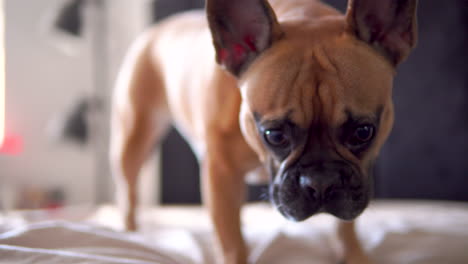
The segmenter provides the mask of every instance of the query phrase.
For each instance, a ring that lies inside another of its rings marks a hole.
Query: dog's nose
[[[299,179],[299,183],[301,188],[304,190],[308,191],[315,192],[318,185],[311,177],[305,175],[301,175]]]
[[[329,175],[301,175],[299,179],[299,184],[301,188],[308,196],[318,200],[319,199],[327,199],[334,191],[336,189],[337,183],[340,177],[338,173],[336,176],[334,172],[333,174]]]
[[[308,196],[316,200],[319,200],[321,195],[321,190],[322,188],[320,183],[315,179],[307,175],[301,175],[299,179],[299,184],[303,192]]]

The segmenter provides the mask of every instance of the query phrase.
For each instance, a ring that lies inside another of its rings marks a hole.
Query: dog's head
[[[279,20],[266,0],[212,0],[207,2],[208,19],[212,33],[218,63],[238,78],[242,96],[240,119],[242,131],[248,143],[257,153],[271,174],[270,197],[280,212],[288,218],[297,221],[305,219],[314,213],[324,211],[346,220],[356,218],[367,206],[371,192],[373,163],[391,130],[393,122],[392,83],[396,66],[408,56],[416,41],[416,0],[350,0],[346,15],[342,16],[326,10],[330,15],[307,21],[297,19]],[[314,10],[306,10],[296,13],[294,17],[306,16]]]

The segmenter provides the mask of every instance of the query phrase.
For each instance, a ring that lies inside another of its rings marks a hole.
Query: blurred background
[[[124,53],[135,36],[149,25],[175,12],[203,7],[202,0],[4,0],[6,65],[6,96],[5,139],[0,148],[0,208],[55,208],[67,205],[108,203],[113,201],[113,182],[109,170],[107,154],[109,135],[109,107],[113,84]],[[410,57],[399,69],[394,88],[396,119],[393,131],[381,154],[375,170],[376,198],[436,199],[468,201],[468,2],[464,0],[439,1],[425,0],[419,2],[419,45]],[[157,148],[142,172],[142,203],[184,204],[200,202],[198,168],[196,161],[187,145],[176,132],[171,131],[161,148]],[[249,200],[259,200],[265,188],[261,186],[252,186],[249,193]],[[346,6],[346,0],[325,0],[342,11]]]

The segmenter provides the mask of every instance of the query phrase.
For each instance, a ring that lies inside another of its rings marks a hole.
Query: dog
[[[323,211],[339,218],[338,235],[343,245],[343,259],[348,264],[371,263],[355,235],[353,220],[367,207],[372,193],[372,172],[374,162],[393,125],[392,85],[396,68],[410,53],[417,41],[416,0],[350,0],[345,15],[331,7],[315,0],[206,0],[206,12],[191,11],[168,18],[143,33],[130,48],[118,77],[113,99],[110,155],[117,186],[118,199],[128,230],[136,230],[135,211],[137,204],[137,176],[143,162],[154,146],[159,143],[172,123],[189,142],[201,165],[202,200],[209,210],[220,250],[221,264],[247,264],[248,252],[241,231],[240,213],[245,193],[245,174],[261,167],[269,179],[269,194],[271,202],[284,217],[293,221],[301,221]]]

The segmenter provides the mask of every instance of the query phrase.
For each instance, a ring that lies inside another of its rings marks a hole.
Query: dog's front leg
[[[245,184],[241,173],[226,161],[220,158],[219,154],[215,157],[208,155],[202,163],[202,189],[204,204],[208,207],[214,226],[217,240],[220,246],[223,264],[247,264],[247,251],[241,231],[240,209],[244,200],[245,188]]]
[[[353,222],[340,221],[338,225],[338,236],[341,242],[343,247],[344,261],[345,264],[371,264],[372,262],[364,251],[360,242],[357,236],[355,228],[355,223]]]

